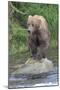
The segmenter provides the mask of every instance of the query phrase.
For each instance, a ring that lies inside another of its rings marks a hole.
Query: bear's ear
[[[32,17],[33,16],[29,15],[27,20],[27,24],[30,23],[31,19],[32,21]]]
[[[31,18],[32,16],[33,15],[29,15],[28,18]]]

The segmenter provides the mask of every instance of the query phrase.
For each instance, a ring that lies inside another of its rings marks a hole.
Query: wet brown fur
[[[48,24],[45,18],[42,16],[35,15],[33,16],[30,15],[28,18],[27,24],[28,28],[29,31],[30,29],[30,33],[28,33],[28,46],[32,54],[32,57],[37,58],[39,59],[44,58],[46,57],[49,44],[50,34],[50,32],[48,30]]]

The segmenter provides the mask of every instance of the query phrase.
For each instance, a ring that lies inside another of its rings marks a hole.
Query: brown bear
[[[34,16],[29,15],[27,23],[28,29],[27,28],[28,34],[28,46],[32,54],[32,57],[39,59],[46,58],[48,47],[49,45],[50,33],[48,30],[48,24],[46,20],[43,16],[34,15]]]

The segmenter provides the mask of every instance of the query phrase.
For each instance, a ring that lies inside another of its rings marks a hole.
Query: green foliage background
[[[34,14],[39,15],[41,15],[45,17],[47,21],[49,26],[49,30],[51,33],[50,46],[48,47],[52,48],[56,48],[57,39],[58,35],[57,37],[58,29],[58,5],[52,4],[48,4],[34,3],[30,3],[16,2],[9,2],[8,5],[9,10],[8,8],[9,13],[8,11],[9,19],[8,17],[9,21],[9,32],[8,30],[9,34],[9,55],[14,55],[18,53],[22,53],[20,54],[27,52],[28,52],[27,41],[27,32],[26,28],[27,30],[27,24],[26,26],[27,19],[29,15],[36,15]]]

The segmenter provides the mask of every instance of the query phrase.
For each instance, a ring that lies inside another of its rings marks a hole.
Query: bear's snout
[[[29,26],[28,27],[28,33],[32,33],[34,30],[34,29],[31,25]]]
[[[28,30],[28,33],[30,33],[30,30]]]

